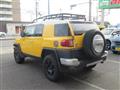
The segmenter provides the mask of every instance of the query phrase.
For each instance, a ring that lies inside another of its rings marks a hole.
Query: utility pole
[[[48,0],[48,16],[50,13],[50,0]]]
[[[91,21],[91,17],[92,7],[92,0],[89,0],[89,21]]]
[[[36,20],[38,16],[37,17],[38,13],[38,1],[36,0],[35,5],[36,16]]]
[[[101,21],[101,24],[104,25],[104,9],[102,9]]]
[[[89,2],[85,2],[76,4],[70,5],[71,11],[72,9],[72,8],[77,6],[78,5],[89,4],[89,8],[88,6],[89,10],[88,8],[89,14],[89,21],[91,21],[91,17],[92,9],[92,0],[89,0]]]

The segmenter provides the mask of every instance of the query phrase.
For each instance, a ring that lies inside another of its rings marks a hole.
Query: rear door
[[[83,44],[84,35],[87,31],[92,30],[99,30],[98,26],[94,23],[92,22],[84,22],[80,21],[82,22],[78,21],[72,21],[71,24],[72,30],[73,28],[74,36],[74,44],[75,48],[82,48]]]

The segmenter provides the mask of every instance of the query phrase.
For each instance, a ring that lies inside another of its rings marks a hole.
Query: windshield
[[[105,29],[106,30],[102,30],[102,33],[105,35],[110,35],[111,33],[114,29],[109,30]]]
[[[73,30],[74,30],[75,35],[80,35],[80,34],[85,32],[89,30],[99,30],[98,26],[94,23],[90,22],[71,22]]]
[[[114,29],[105,29],[101,31],[103,32],[102,33],[105,35],[110,35],[111,34],[113,30],[116,30]]]

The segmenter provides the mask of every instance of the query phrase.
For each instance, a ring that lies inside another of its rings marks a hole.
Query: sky
[[[83,2],[87,2],[90,0],[50,0],[50,14],[61,13],[68,13],[81,14],[86,15],[87,20],[88,18],[88,13],[89,7],[88,3],[85,3]],[[31,20],[35,19],[35,2],[36,0],[21,0],[21,15],[22,21],[33,21]],[[111,24],[115,24],[120,23],[120,9],[114,9],[108,10],[109,9],[105,10],[105,21],[109,21]],[[38,11],[40,17],[40,14],[43,16],[48,14],[48,0],[37,0],[39,2]],[[98,4],[97,0],[92,0],[92,20],[93,18],[96,19],[98,14],[99,18],[98,19],[99,21],[101,20],[100,16],[101,18],[101,11],[102,10],[98,9]],[[73,4],[77,4],[77,6],[72,8],[71,10],[70,5],[72,5]],[[80,4],[78,3],[83,3],[85,4]]]

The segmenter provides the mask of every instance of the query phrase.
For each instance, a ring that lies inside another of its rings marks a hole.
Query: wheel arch
[[[107,39],[106,38],[106,42],[109,41],[111,45],[111,40]]]
[[[58,54],[57,55],[57,50],[55,49],[45,48],[42,50],[41,59],[42,57],[44,61],[44,57],[48,55],[53,55],[55,58],[58,64],[59,70],[61,70],[61,66]],[[42,60],[42,62],[43,62],[43,61]]]
[[[22,51],[21,48],[20,44],[15,44],[17,43],[13,44],[14,48],[14,50],[17,49],[19,50],[21,56],[24,57],[25,57],[25,56]]]

